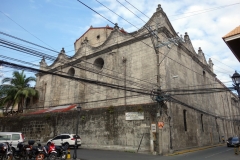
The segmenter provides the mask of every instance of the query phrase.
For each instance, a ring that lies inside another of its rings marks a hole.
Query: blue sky
[[[148,19],[156,10],[157,5],[160,4],[165,12],[168,16],[175,30],[181,34],[188,32],[196,52],[200,46],[205,54],[206,59],[211,58],[214,64],[214,71],[219,79],[227,86],[231,85],[229,75],[234,73],[235,69],[240,73],[240,64],[223,41],[222,37],[235,28],[240,25],[240,0],[203,0],[199,1],[187,0],[123,0],[97,0],[139,28],[143,26]],[[74,43],[91,25],[94,27],[102,27],[107,25],[112,26],[112,24],[83,5],[76,0],[23,0],[19,1],[13,0],[1,1],[0,10],[0,31],[23,39],[39,45],[59,51],[64,47],[68,55],[72,56],[74,53]],[[137,30],[136,28],[107,9],[95,0],[81,0],[86,4],[104,16],[129,32]],[[0,46],[0,55],[2,55],[29,62],[39,64],[41,58],[14,51]],[[13,69],[4,67],[0,69],[2,77],[11,77]],[[30,45],[15,40],[0,34],[0,38],[5,40],[12,41],[28,46]],[[120,2],[140,17],[140,19],[123,7]],[[147,15],[147,17],[132,7],[130,3]],[[45,53],[57,56],[56,53],[50,52]],[[32,74],[27,72],[27,76]],[[18,63],[13,61],[11,62]]]

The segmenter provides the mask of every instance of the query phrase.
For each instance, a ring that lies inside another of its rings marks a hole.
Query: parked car
[[[238,147],[240,142],[239,140],[239,137],[229,137],[227,141],[227,147],[233,146],[237,145]]]
[[[23,142],[24,141],[24,137],[22,133],[20,132],[0,132],[0,143],[6,142],[11,143],[13,151],[17,149],[17,146],[19,142]]]
[[[52,139],[49,139],[47,143],[47,145],[52,141],[55,145],[60,146],[62,145],[63,142],[63,145],[67,148],[75,146],[75,141],[77,138],[77,149],[80,145],[81,147],[81,139],[79,135],[73,134],[61,134],[57,136]]]

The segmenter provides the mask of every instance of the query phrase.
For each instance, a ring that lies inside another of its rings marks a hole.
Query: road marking
[[[230,150],[231,150],[233,149],[228,149],[228,150],[214,154],[209,156],[205,157],[205,159],[216,155],[219,154],[226,152]]]

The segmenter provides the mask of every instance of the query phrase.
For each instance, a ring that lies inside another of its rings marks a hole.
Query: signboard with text
[[[151,130],[154,134],[156,131],[156,124],[151,124]]]
[[[126,112],[125,114],[126,120],[144,120],[144,112]]]

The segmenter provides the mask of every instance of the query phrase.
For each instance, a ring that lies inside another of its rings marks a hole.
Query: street
[[[81,148],[77,150],[77,159],[86,160],[137,160],[160,160],[158,159],[165,160],[198,160],[202,159],[215,160],[235,160],[240,159],[240,155],[235,155],[234,153],[234,149],[233,147],[219,146],[221,147],[216,147],[204,150],[179,155],[169,156],[154,155],[135,153],[125,152],[119,151],[99,150],[89,149],[85,149]],[[74,149],[71,149],[71,159],[73,154]]]

